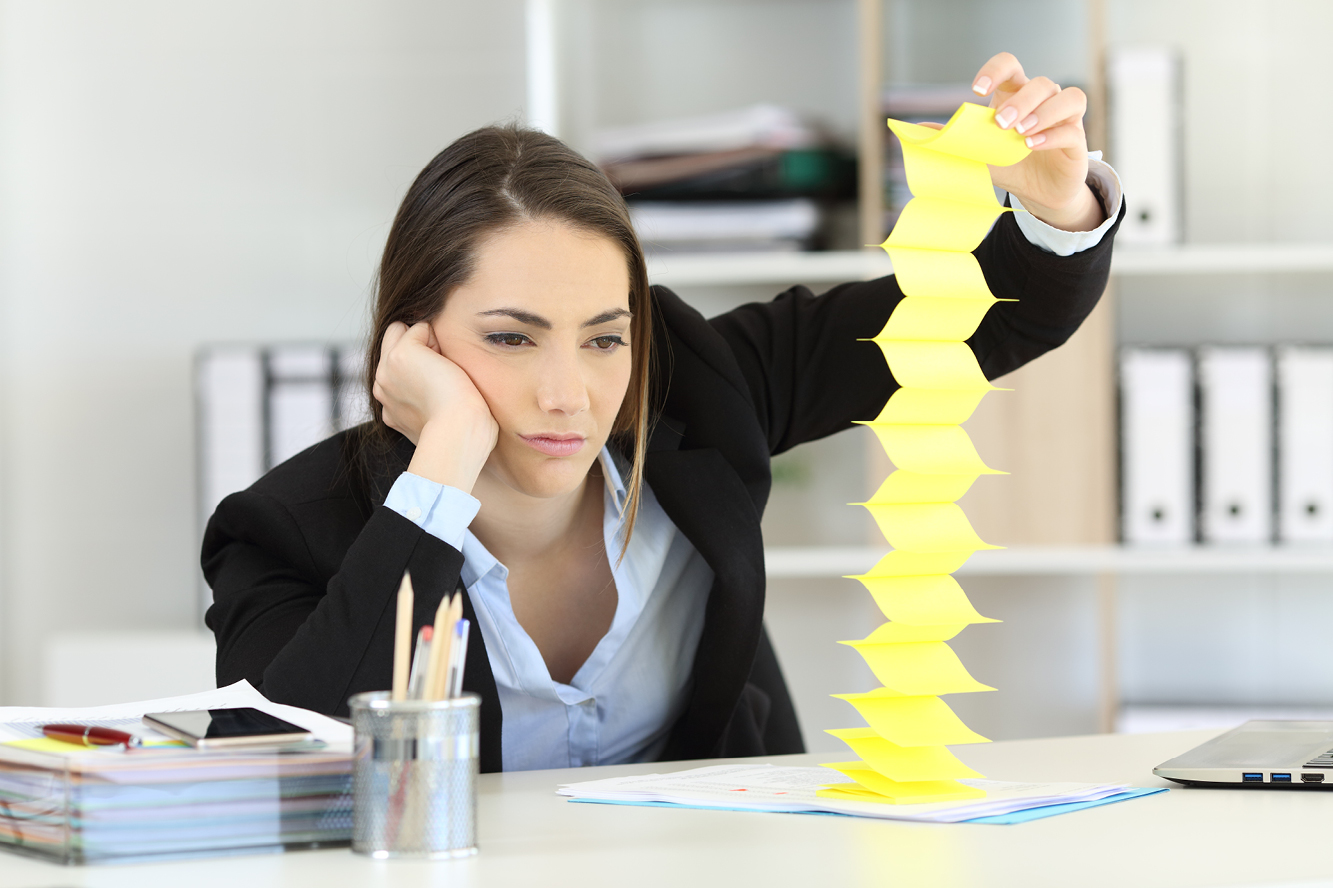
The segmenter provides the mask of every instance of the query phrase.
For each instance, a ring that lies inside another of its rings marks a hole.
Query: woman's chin
[[[518,466],[508,462],[498,467],[497,476],[510,488],[524,495],[540,499],[554,498],[581,490],[592,463],[586,460],[560,459],[543,458],[538,460],[524,459]]]

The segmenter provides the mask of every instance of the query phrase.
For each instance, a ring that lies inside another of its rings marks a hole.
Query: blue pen
[[[459,619],[455,624],[454,631],[455,635],[450,650],[450,661],[448,667],[447,698],[455,698],[461,695],[470,622],[466,619]]]

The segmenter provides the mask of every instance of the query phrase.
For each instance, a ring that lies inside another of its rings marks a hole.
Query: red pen
[[[111,746],[136,747],[140,745],[140,739],[133,734],[109,728],[74,724],[50,724],[42,727],[42,733],[48,738],[89,747],[107,747]]]

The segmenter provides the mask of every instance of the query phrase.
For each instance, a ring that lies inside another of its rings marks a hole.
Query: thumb
[[[408,341],[426,347],[430,347],[430,343],[433,338],[433,333],[428,322],[422,321],[411,326],[408,330],[404,338]]]

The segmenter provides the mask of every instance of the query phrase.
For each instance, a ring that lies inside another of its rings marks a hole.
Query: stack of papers
[[[906,805],[824,798],[817,795],[818,789],[839,783],[828,769],[749,764],[706,767],[673,773],[616,778],[562,785],[556,791],[576,801],[633,805],[667,805],[713,809],[783,813],[820,813],[927,822],[1015,822],[1163,791],[1159,789],[1135,789],[1123,784],[1023,783],[968,779],[960,781],[985,792],[985,798],[962,802],[944,802]],[[1034,816],[1012,816],[1046,809]]]
[[[222,689],[194,695],[113,706],[76,709],[0,708],[0,847],[68,864],[221,854],[348,843],[351,832],[351,727],[317,713],[271,703],[244,681]],[[143,713],[252,706],[307,728],[322,742],[322,748],[308,751],[203,752],[175,743],[140,724]],[[40,725],[55,722],[101,725],[139,733],[147,747],[125,751],[86,749],[41,737]]]

